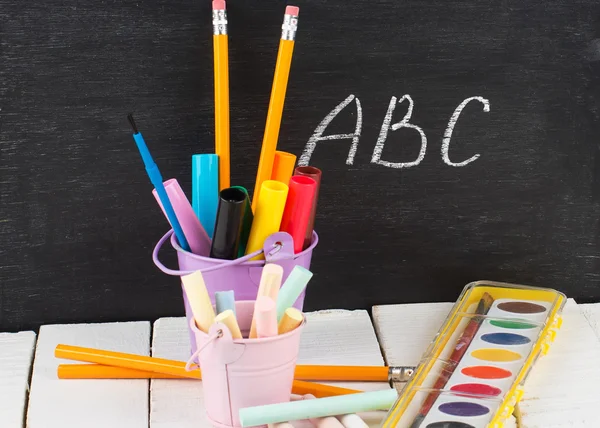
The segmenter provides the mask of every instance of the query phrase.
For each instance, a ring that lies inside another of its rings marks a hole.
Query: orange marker
[[[272,173],[271,176],[271,180],[279,181],[288,184],[289,181],[293,173],[297,157],[291,153],[280,151],[276,151],[275,153]]]

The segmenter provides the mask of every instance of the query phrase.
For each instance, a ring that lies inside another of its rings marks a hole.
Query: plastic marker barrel
[[[272,180],[267,180],[262,183],[261,190],[257,203],[253,222],[246,250],[246,254],[250,254],[263,248],[264,242],[268,236],[279,231],[287,197],[289,188],[286,184]],[[264,255],[258,255],[254,260],[264,259]]]

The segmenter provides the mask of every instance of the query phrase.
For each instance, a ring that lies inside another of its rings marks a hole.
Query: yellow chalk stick
[[[224,324],[230,331],[233,339],[242,339],[242,334],[237,321],[235,315],[231,309],[229,309],[224,311],[215,317],[215,322],[219,322]]]
[[[286,309],[283,316],[280,321],[278,328],[278,333],[283,334],[291,331],[298,327],[303,321],[303,316],[302,312],[295,308],[291,307],[291,308]]]
[[[181,277],[183,284],[197,327],[206,333],[214,322],[215,318],[215,313],[202,275],[200,271],[199,271]]]

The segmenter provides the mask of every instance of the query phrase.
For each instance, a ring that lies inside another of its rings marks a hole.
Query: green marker
[[[232,188],[238,189],[243,191],[247,196],[246,200],[245,211],[244,216],[242,222],[242,227],[240,235],[240,241],[239,245],[238,258],[245,256],[246,247],[248,240],[251,228],[253,221],[253,214],[247,189],[242,186],[232,186]]]

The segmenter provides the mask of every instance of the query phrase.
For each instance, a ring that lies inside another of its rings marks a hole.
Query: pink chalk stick
[[[256,315],[255,313],[256,321],[256,329],[258,338],[277,336],[278,332],[277,318],[276,305],[274,300],[267,296],[259,296],[256,301],[255,307]]]

